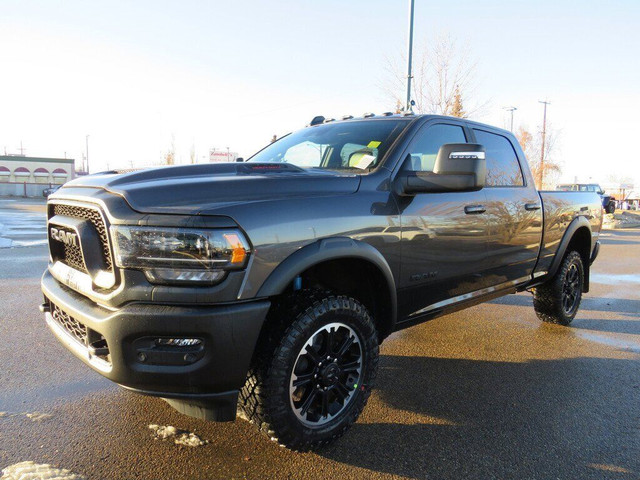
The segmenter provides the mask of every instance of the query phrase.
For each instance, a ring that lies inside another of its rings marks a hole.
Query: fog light
[[[202,340],[195,338],[155,338],[155,344],[159,346],[189,347],[198,346],[202,344]]]
[[[217,283],[224,278],[226,272],[223,270],[183,270],[164,268],[154,268],[156,269],[145,270],[145,274],[149,281],[153,283],[173,283],[196,284],[213,284]]]

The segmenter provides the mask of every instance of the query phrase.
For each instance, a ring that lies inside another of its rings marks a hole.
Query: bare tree
[[[518,140],[528,160],[536,185],[538,189],[548,188],[554,185],[562,171],[562,164],[556,159],[556,144],[559,137],[559,131],[548,125],[547,127],[545,144],[544,149],[544,166],[542,167],[540,161],[541,156],[542,140],[541,134],[534,136],[528,131],[526,127],[520,126],[516,134]],[[538,185],[541,172],[542,173],[543,185]],[[540,172],[541,168],[545,169]]]
[[[175,165],[176,155],[175,141],[175,137],[173,134],[172,136],[170,148],[163,154],[162,160],[162,164],[167,165]]]
[[[451,115],[457,117],[462,118],[466,118],[467,114],[463,107],[462,98],[460,91],[457,85],[454,94],[454,101],[451,112]]]
[[[474,101],[476,84],[476,63],[470,58],[470,49],[466,46],[460,47],[455,39],[450,35],[446,34],[427,40],[423,46],[416,49],[414,63],[416,67],[414,73],[412,98],[415,102],[414,110],[418,113],[425,113],[468,117],[479,113],[487,107],[487,102]],[[397,107],[402,106],[406,84],[404,69],[405,57],[400,55],[396,60],[387,60],[385,80],[382,87],[384,93]],[[461,106],[466,105],[466,110]]]

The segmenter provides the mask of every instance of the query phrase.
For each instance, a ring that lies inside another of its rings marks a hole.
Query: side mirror
[[[236,162],[244,162],[244,158],[242,157],[238,157],[237,159],[236,157]]]
[[[433,172],[423,171],[404,171],[398,175],[396,191],[401,195],[413,195],[419,193],[436,193],[460,191],[460,192],[481,190],[485,186],[486,174],[485,146],[477,144],[444,144],[440,148],[435,161]]]

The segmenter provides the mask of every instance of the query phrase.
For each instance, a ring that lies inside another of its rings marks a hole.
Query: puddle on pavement
[[[2,468],[0,480],[86,480],[85,477],[72,472],[70,470],[57,468],[48,464],[38,464],[31,461],[25,461]]]
[[[156,440],[172,440],[177,445],[182,445],[192,447],[204,446],[210,442],[208,440],[204,440],[194,433],[184,430],[178,429],[170,425],[164,426],[152,424],[147,427],[153,432],[153,435]]]

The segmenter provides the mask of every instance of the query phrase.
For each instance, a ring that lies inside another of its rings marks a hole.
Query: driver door
[[[401,252],[402,256],[399,292],[399,320],[407,320],[461,299],[465,295],[484,287],[482,273],[485,268],[488,222],[483,210],[486,200],[484,190],[473,192],[423,193],[410,196],[398,196],[401,218],[402,231]],[[420,130],[411,143],[401,169],[416,171],[432,171],[439,148],[444,144],[455,143],[468,143],[469,133],[462,122],[449,121],[428,124]]]

